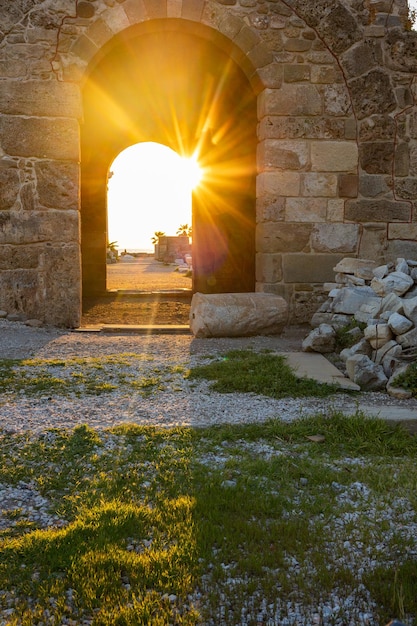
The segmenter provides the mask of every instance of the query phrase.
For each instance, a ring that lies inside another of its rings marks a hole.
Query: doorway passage
[[[107,186],[112,180],[109,174],[116,157],[132,146],[154,142],[180,155],[192,156],[197,152],[207,177],[198,193],[193,194],[192,215],[192,291],[210,293],[255,291],[255,192],[257,129],[256,98],[246,75],[233,58],[230,49],[223,49],[218,37],[211,42],[208,28],[201,32],[195,24],[170,19],[157,21],[144,27],[133,27],[113,40],[95,60],[83,89],[84,121],[81,136],[81,238],[84,311],[88,299],[116,295],[108,289],[106,266],[107,247],[110,242],[107,219]],[[155,221],[155,232],[166,230]],[[179,219],[177,228],[183,225]]]
[[[107,208],[107,228],[109,242],[107,252],[106,281],[107,291],[154,293],[192,290],[192,193],[201,180],[203,174],[196,155],[186,158],[164,145],[153,142],[143,142],[129,147],[120,153],[111,165],[108,177]]]

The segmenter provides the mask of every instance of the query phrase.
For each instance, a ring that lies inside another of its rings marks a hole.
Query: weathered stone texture
[[[355,106],[355,110],[359,120],[374,114],[387,113],[393,111],[396,105],[392,89],[391,81],[389,75],[380,69],[370,71],[369,73],[356,79],[351,80],[349,84],[350,90]]]
[[[77,85],[50,80],[48,81],[26,81],[22,82],[14,81],[7,82],[0,90],[0,114],[11,115],[27,115],[35,117],[57,117],[82,118],[82,107],[80,89]]]
[[[348,200],[346,203],[345,216],[347,220],[359,222],[388,222],[399,221],[406,222],[410,221],[411,215],[411,209],[409,203],[384,200]]]
[[[256,278],[257,282],[266,283],[276,283],[282,280],[282,254],[257,254],[256,263]]]
[[[310,246],[309,241],[312,228],[309,224],[270,223],[263,223],[257,225],[256,242],[256,247],[259,252],[276,253],[285,253],[301,251],[309,251]]]
[[[312,170],[326,172],[344,172],[353,170],[357,167],[358,159],[358,149],[356,143],[352,142],[323,142],[313,141],[311,145],[311,154]]]
[[[313,230],[311,239],[312,247],[316,252],[349,253],[356,253],[359,239],[359,226],[355,224],[317,224]]]
[[[75,163],[71,163],[55,161],[40,161],[35,164],[35,169],[37,180],[37,188],[39,199],[39,203],[41,206],[59,209],[69,209],[78,210],[79,196],[79,166]]]
[[[283,256],[283,276],[286,283],[325,283],[333,280],[334,276],[333,267],[342,259],[341,255],[329,254],[300,254],[295,253]]]
[[[15,0],[3,3],[0,18],[0,240],[0,307],[58,323],[76,325],[81,307],[80,224],[83,213],[80,190],[80,137],[84,122],[83,88],[99,60],[114,53],[113,44],[135,33],[130,42],[134,54],[135,39],[159,29],[160,35],[187,32],[224,52],[246,78],[257,104],[258,126],[248,130],[259,139],[251,167],[256,173],[256,289],[284,294],[291,306],[291,317],[303,322],[303,312],[322,297],[321,282],[331,281],[329,266],[339,254],[358,255],[385,262],[399,256],[417,257],[417,113],[414,94],[414,76],[417,69],[417,33],[404,31],[406,11],[402,0],[355,1],[347,0],[290,0],[286,2],[246,0],[81,0],[70,10],[67,1]],[[207,101],[208,123],[216,128],[217,99],[229,90],[227,79],[223,86],[213,84],[206,92],[216,94],[216,104]],[[93,253],[104,257],[105,228],[100,226],[100,233],[83,231]],[[185,141],[187,116],[174,97],[173,112],[178,115],[180,142]],[[119,86],[109,75],[109,93],[117,99]],[[218,148],[227,163],[227,148],[220,138]],[[105,189],[101,190],[99,211],[105,212]],[[122,145],[102,146],[113,156]],[[121,103],[121,116],[130,115]],[[189,134],[198,140],[199,129]],[[187,74],[188,66],[177,70]],[[202,85],[205,70],[201,63]],[[132,144],[137,140],[133,129]]]
[[[20,186],[19,171],[14,167],[4,167],[0,167],[0,211],[8,210],[14,206],[18,197]]]
[[[68,119],[56,119],[32,117],[2,116],[0,122],[1,148],[8,154],[12,156],[46,158],[59,160],[64,159],[79,161],[79,130],[77,121]]]

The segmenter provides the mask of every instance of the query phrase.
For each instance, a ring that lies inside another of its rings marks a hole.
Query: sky
[[[161,231],[168,235],[175,235],[179,227],[184,224],[191,225],[192,189],[199,175],[195,162],[183,158],[169,148],[160,144],[145,142],[130,147],[119,154],[111,165],[108,183],[108,232],[109,242],[117,241],[117,247],[122,250],[154,251],[151,239],[156,231]]]

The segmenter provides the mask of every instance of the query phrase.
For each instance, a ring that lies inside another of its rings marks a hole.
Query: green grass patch
[[[417,397],[417,363],[415,362],[409,366],[405,372],[397,376],[394,380],[394,385],[407,389],[412,393],[413,397]]]
[[[93,358],[44,359],[0,360],[0,393],[16,393],[28,395],[42,395],[51,394],[68,396],[99,395],[123,388],[135,390],[145,396],[165,388],[165,384],[173,374],[180,373],[172,366],[168,366],[164,369],[156,367],[152,369],[149,365],[150,357],[137,354],[126,353]]]
[[[221,393],[254,393],[275,398],[315,396],[320,397],[326,397],[341,389],[334,385],[320,384],[313,380],[304,378],[298,378],[287,363],[284,356],[272,354],[268,352],[257,353],[249,350],[235,350],[206,364],[192,368],[189,373],[189,379],[207,379],[213,382],[210,388]]]
[[[286,424],[273,419],[265,424],[168,429],[122,426],[101,433],[84,425],[70,431],[53,429],[35,437],[32,433],[0,435],[0,489],[2,493],[2,512],[0,516],[0,611],[8,610],[7,624],[88,622],[94,625],[133,624],[219,624],[258,623],[290,623],[296,609],[305,623],[360,623],[360,613],[367,613],[369,623],[382,626],[396,615],[412,625],[417,619],[415,588],[417,543],[417,440],[401,428],[358,414],[348,417],[335,413],[329,417],[317,416]],[[41,497],[48,501],[48,520],[36,516],[36,501]],[[10,488],[22,489],[29,499],[18,504],[10,499]],[[324,442],[315,444],[308,437],[321,433]]]

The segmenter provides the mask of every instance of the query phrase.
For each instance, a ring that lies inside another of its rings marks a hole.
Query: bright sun
[[[182,157],[166,146],[150,142],[132,145],[118,155],[111,165],[108,186],[108,241],[116,241],[119,248],[134,251],[153,251],[151,239],[156,231],[161,231],[168,235],[175,235],[180,225],[187,224],[191,227],[192,191],[202,180],[202,171],[195,156]]]

